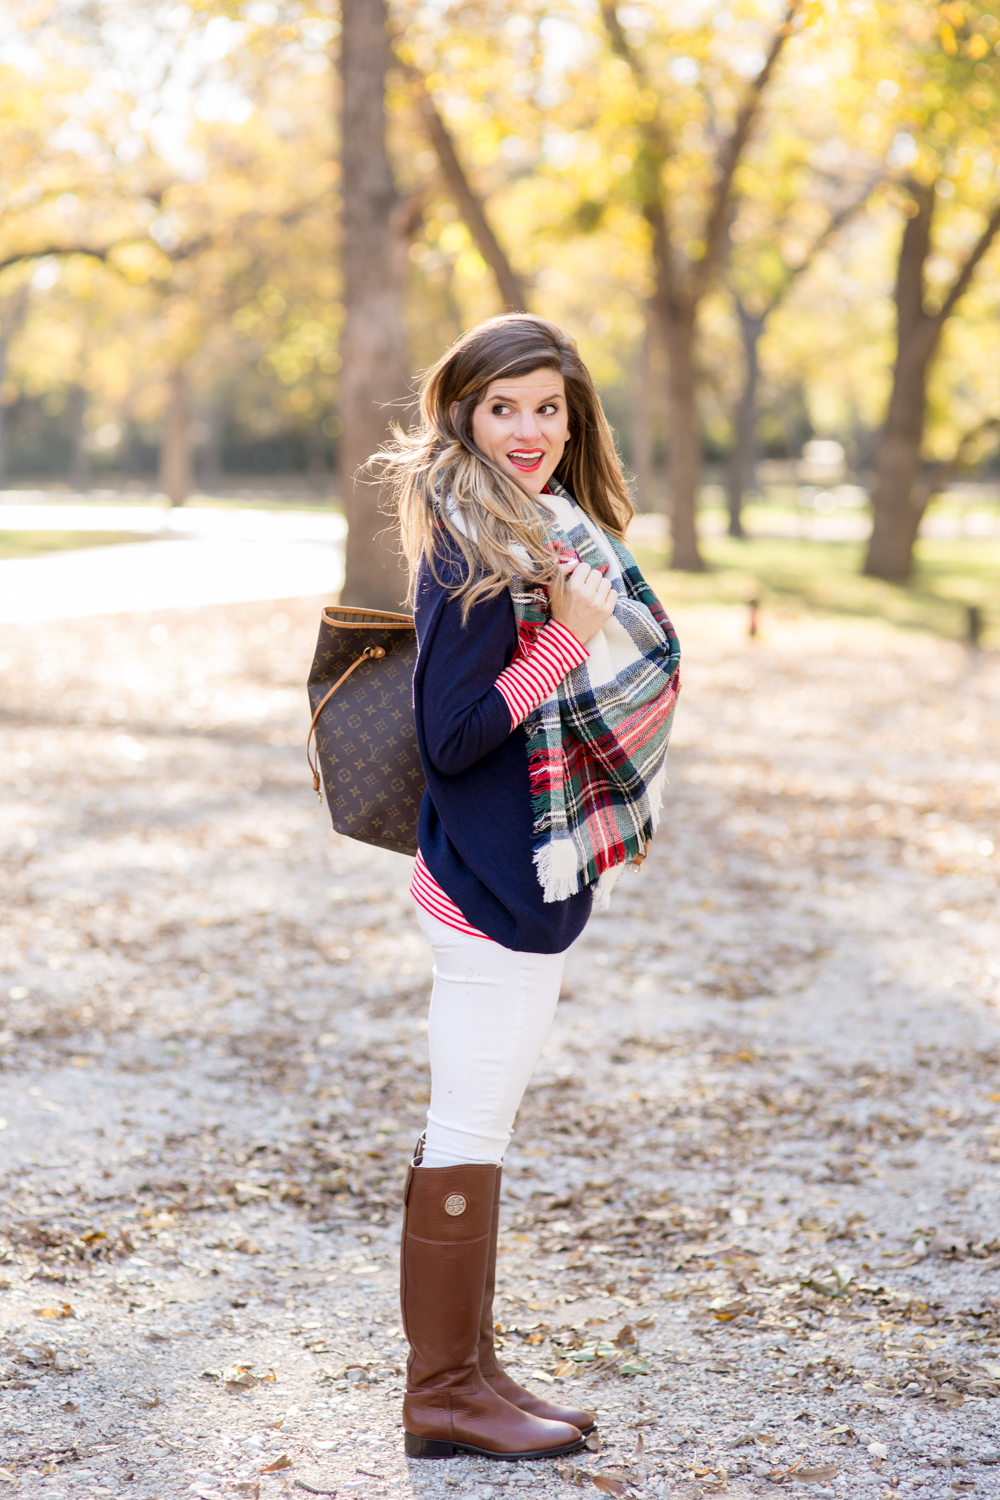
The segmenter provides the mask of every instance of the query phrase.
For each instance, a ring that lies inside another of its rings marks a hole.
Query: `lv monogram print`
[[[324,610],[315,655],[307,684],[312,713],[336,681],[369,649],[385,653],[358,665],[325,704],[316,725],[316,749],[329,809],[335,831],[361,841],[413,856],[417,848],[417,817],[425,785],[414,728],[412,682],[417,653],[415,628],[409,616],[342,608]]]

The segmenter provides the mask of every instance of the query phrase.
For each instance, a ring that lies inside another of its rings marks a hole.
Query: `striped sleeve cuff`
[[[517,728],[538,705],[548,698],[567,674],[589,658],[589,654],[573,633],[556,620],[550,620],[540,630],[528,654],[516,657],[498,678],[495,685],[505,699],[510,712],[512,729]]]

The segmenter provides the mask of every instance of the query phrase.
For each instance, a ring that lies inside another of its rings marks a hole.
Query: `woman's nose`
[[[515,435],[518,440],[536,440],[540,434],[539,424],[533,411],[522,411],[519,415]]]

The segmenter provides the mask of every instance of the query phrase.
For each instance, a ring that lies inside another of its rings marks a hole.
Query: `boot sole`
[[[531,1460],[560,1457],[580,1451],[586,1445],[582,1436],[576,1441],[558,1447],[520,1452],[499,1452],[456,1441],[428,1439],[404,1432],[405,1456],[417,1459],[449,1459],[460,1453],[504,1461]]]

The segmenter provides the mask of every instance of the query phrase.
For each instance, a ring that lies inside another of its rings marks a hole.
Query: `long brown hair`
[[[529,575],[535,581],[559,588],[561,581],[554,558],[544,541],[546,520],[537,499],[508,476],[476,445],[472,435],[472,414],[492,382],[502,377],[517,378],[544,368],[559,371],[565,382],[570,438],[554,475],[602,528],[621,538],[633,513],[613,438],[595,386],[573,340],[552,322],[529,314],[510,314],[491,319],[466,332],[425,375],[420,392],[420,423],[408,433],[396,427],[393,441],[373,457],[394,488],[405,555],[409,564],[411,599],[418,563],[424,555],[434,574],[449,540],[465,560],[465,577],[452,591],[462,599],[464,616],[476,601],[497,596],[515,577]]]

